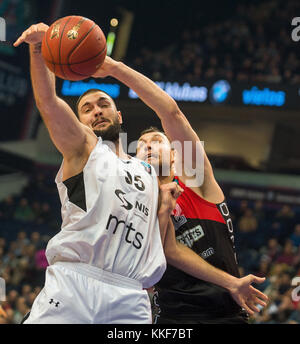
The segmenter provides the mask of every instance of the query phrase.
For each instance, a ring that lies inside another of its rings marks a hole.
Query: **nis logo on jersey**
[[[135,211],[140,213],[147,217],[148,217],[149,214],[149,210],[147,206],[146,206],[142,203],[136,200],[134,205],[128,201],[126,197],[126,193],[119,189],[115,189],[115,194],[121,202],[122,203],[121,207],[127,210],[131,210],[134,206]],[[141,219],[145,220],[144,217]]]

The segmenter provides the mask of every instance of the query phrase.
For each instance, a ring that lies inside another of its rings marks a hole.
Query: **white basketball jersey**
[[[55,179],[62,205],[62,230],[48,242],[46,253],[49,264],[61,261],[83,262],[111,272],[135,279],[142,283],[144,288],[151,287],[160,280],[166,268],[166,263],[160,236],[159,224],[157,216],[158,196],[158,188],[157,177],[152,166],[135,158],[128,160],[122,160],[99,138],[96,146],[91,153],[82,173],[62,182],[62,171],[63,163]]]

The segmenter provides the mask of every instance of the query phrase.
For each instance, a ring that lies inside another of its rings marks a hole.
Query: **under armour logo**
[[[49,304],[53,304],[54,303],[56,308],[57,306],[58,308],[58,304],[59,306],[60,302],[54,302],[54,299],[50,299]]]

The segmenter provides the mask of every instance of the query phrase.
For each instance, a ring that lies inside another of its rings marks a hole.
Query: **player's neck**
[[[115,141],[110,143],[110,142],[107,143],[110,148],[119,158],[124,159],[128,159],[128,154],[125,153],[123,149],[122,142],[121,144],[120,138]]]

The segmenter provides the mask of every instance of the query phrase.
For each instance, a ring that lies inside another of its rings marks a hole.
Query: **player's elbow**
[[[171,98],[169,109],[169,118],[170,116],[173,120],[180,119],[183,115],[181,111],[176,102],[172,99]]]
[[[182,114],[177,104],[174,100],[173,98],[169,97],[167,101],[165,101],[164,106],[164,107],[158,110],[157,113],[161,120],[175,120],[175,119],[180,117]]]

